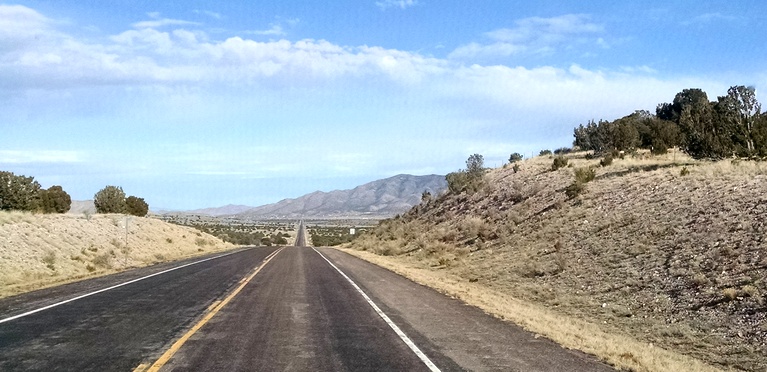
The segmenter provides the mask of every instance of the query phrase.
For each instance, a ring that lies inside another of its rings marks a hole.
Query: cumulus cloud
[[[152,19],[150,20],[137,22],[132,25],[135,28],[139,29],[154,28],[158,28],[166,26],[173,26],[196,25],[201,25],[196,22],[175,19],[165,18],[161,18],[159,13],[155,12],[152,12],[147,14]]]
[[[572,14],[549,18],[533,17],[519,20],[515,22],[515,27],[495,30],[484,34],[486,42],[482,43],[475,42],[460,46],[450,54],[448,58],[459,59],[467,59],[479,57],[506,56],[522,53],[540,54],[553,52],[557,48],[563,45],[577,40],[585,35],[598,34],[604,32],[604,26],[591,22],[589,15],[577,14]],[[607,44],[599,37],[595,43],[603,46]]]
[[[527,111],[534,109],[582,110],[593,105],[595,111],[602,112],[599,106],[610,100],[616,106],[615,102],[659,102],[658,96],[671,97],[680,89],[679,81],[665,82],[653,76],[654,70],[647,66],[625,67],[617,71],[590,70],[574,65],[567,69],[542,66],[537,68],[467,65],[455,60],[430,57],[411,52],[372,46],[348,47],[321,40],[276,40],[264,42],[236,36],[220,41],[211,41],[204,32],[183,21],[184,28],[159,29],[177,23],[167,22],[157,14],[149,15],[159,23],[127,30],[99,43],[79,39],[56,30],[53,22],[30,8],[2,6],[0,10],[0,36],[20,40],[26,37],[7,28],[20,17],[27,21],[24,33],[37,36],[25,42],[10,43],[13,47],[0,53],[0,90],[36,89],[114,85],[144,85],[157,86],[180,84],[224,87],[234,85],[305,86],[342,79],[362,82],[387,80],[435,100],[478,101],[480,106],[503,105]],[[483,53],[507,55],[557,48],[578,36],[587,35],[593,41],[604,28],[584,15],[567,15],[553,18],[529,18],[517,21],[514,28],[495,30],[484,35],[493,42],[489,44],[472,43],[457,49],[450,57],[475,56]]]
[[[391,8],[396,8],[405,9],[413,6],[419,3],[415,0],[385,0],[381,1],[376,1],[376,6],[383,10]]]
[[[194,10],[193,12],[196,14],[204,15],[213,18],[217,20],[223,19],[223,16],[219,13],[211,11],[205,10]]]

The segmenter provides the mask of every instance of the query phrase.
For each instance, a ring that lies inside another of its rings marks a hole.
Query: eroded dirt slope
[[[571,166],[551,172],[551,157],[539,157],[522,162],[517,173],[510,167],[489,171],[485,188],[476,194],[446,195],[418,206],[400,218],[382,223],[374,232],[356,241],[353,247],[395,257],[402,262],[450,276],[532,304],[540,305],[561,315],[591,322],[608,332],[623,335],[690,356],[720,367],[750,370],[767,369],[767,328],[765,303],[767,264],[766,226],[767,214],[767,165],[754,162],[697,162],[678,155],[616,159],[611,166],[599,167],[599,159],[586,160],[583,154],[569,155]],[[567,198],[565,188],[574,181],[574,168],[596,166],[596,177],[577,198]],[[628,368],[643,369],[641,362]]]

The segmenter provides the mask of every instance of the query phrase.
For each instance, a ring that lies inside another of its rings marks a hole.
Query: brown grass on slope
[[[0,212],[0,297],[6,296],[94,275],[102,275],[130,268],[232,248],[235,247],[210,235],[202,233],[192,228],[173,225],[151,218],[127,217],[128,224],[127,245],[125,227],[126,215],[95,215],[91,216],[61,215],[38,215],[20,212]]]
[[[486,188],[475,195],[449,195],[415,208],[401,218],[383,223],[372,233],[358,239],[353,247],[396,257],[397,262],[463,280],[509,298],[542,307],[561,316],[598,325],[599,330],[669,349],[722,367],[749,370],[767,369],[767,327],[765,320],[767,257],[765,218],[767,214],[767,165],[753,162],[697,162],[679,155],[617,159],[609,167],[596,168],[596,176],[579,196],[569,200],[564,191],[574,181],[574,168],[598,165],[599,160],[587,160],[580,154],[569,156],[572,167],[550,172],[552,158],[539,157],[522,162],[518,174],[507,168],[490,171]],[[590,350],[616,365],[639,370],[664,370],[663,363],[639,359],[627,364],[618,357]],[[682,176],[683,166],[690,173]]]

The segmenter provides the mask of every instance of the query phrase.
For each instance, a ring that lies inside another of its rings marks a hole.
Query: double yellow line
[[[230,294],[223,300],[214,305],[210,311],[196,324],[170,347],[157,361],[150,365],[142,364],[137,367],[133,372],[157,372],[172,358],[185,343],[194,334],[207,323],[243,289],[274,257],[284,249],[284,247],[273,252],[265,258],[263,262],[255,269],[253,273],[240,281],[240,285]]]

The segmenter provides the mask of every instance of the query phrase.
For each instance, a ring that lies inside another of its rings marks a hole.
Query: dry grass
[[[131,217],[128,226],[127,245],[124,225],[125,217],[121,215],[94,215],[87,219],[83,216],[71,215],[37,215],[19,212],[0,212],[0,297],[2,297],[95,275],[103,275],[130,268],[232,248],[233,246],[206,234],[197,235],[197,231],[191,228],[169,224],[155,219]]]
[[[436,271],[425,269],[400,258],[382,257],[368,252],[346,249],[341,250],[402,275],[420,284],[434,288],[450,296],[475,306],[501,319],[513,322],[531,332],[545,336],[567,348],[580,350],[600,357],[607,362],[620,369],[638,371],[718,371],[719,369],[709,366],[698,360],[624,336],[610,333],[602,329],[599,325],[571,317],[565,317],[542,306],[513,298],[480,284],[450,275],[444,271]]]
[[[388,221],[354,242],[354,248],[377,253],[385,249],[398,265],[406,265],[494,291],[498,296],[545,308],[560,317],[598,325],[603,332],[679,353],[719,367],[764,371],[767,367],[767,318],[765,311],[767,264],[767,223],[767,165],[753,162],[697,162],[677,152],[655,157],[646,154],[614,160],[612,165],[599,168],[599,159],[587,159],[583,153],[569,155],[568,167],[550,171],[553,158],[545,156],[519,162],[521,170],[499,169],[488,172],[488,188],[474,195],[448,195],[418,207],[396,221]],[[637,359],[635,370],[670,370],[636,353],[638,345],[628,344],[621,352],[593,351],[618,366],[620,359]],[[572,200],[565,195],[566,186],[573,183],[576,168],[595,167],[595,178]],[[684,166],[689,170],[688,176],[679,175]],[[545,334],[558,341],[557,334]]]

